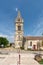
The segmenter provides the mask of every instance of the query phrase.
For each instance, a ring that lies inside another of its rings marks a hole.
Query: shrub
[[[21,50],[24,50],[24,47],[20,47]]]
[[[38,55],[35,55],[35,60],[39,62],[40,60],[41,62],[42,58],[40,54],[36,54]]]

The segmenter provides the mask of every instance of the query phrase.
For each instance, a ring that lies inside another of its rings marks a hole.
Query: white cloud
[[[9,41],[10,42],[14,42],[14,35],[7,35],[0,33],[0,37],[6,37]]]
[[[18,8],[16,8],[16,11],[18,11]]]
[[[33,35],[42,35],[43,31],[43,17],[39,17],[38,21],[37,19],[37,24],[34,30],[33,31]]]
[[[8,37],[8,36],[1,33],[0,32],[0,37]]]
[[[8,36],[8,39],[10,42],[14,42],[14,35],[10,36]]]
[[[10,31],[12,30],[6,28],[5,25],[1,25],[0,28],[0,37],[6,37],[10,42],[14,42],[14,31]],[[2,26],[2,27],[1,28],[1,26]]]

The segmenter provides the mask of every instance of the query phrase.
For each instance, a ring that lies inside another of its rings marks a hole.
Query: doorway
[[[33,50],[36,50],[36,45],[33,45]]]

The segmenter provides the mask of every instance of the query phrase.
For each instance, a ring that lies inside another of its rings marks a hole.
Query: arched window
[[[30,46],[32,46],[32,40],[30,43]]]
[[[20,31],[21,30],[21,26],[18,26],[18,30]]]

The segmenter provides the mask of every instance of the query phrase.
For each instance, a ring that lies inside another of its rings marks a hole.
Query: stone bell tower
[[[22,47],[23,41],[23,20],[21,16],[20,11],[18,11],[18,14],[15,21],[15,48],[19,48]]]

